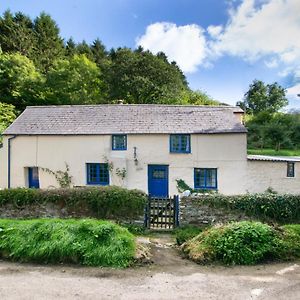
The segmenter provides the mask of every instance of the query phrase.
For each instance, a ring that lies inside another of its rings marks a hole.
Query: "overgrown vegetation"
[[[226,264],[235,265],[235,264],[244,265],[249,265],[258,263],[267,260],[278,259],[282,260],[300,258],[300,252],[299,242],[300,236],[300,225],[287,226],[277,229],[275,229],[268,225],[258,222],[252,222],[244,221],[231,223],[227,225],[213,227],[204,231],[194,238],[183,244],[182,249],[186,256],[199,263],[208,263],[216,261]]]
[[[280,249],[278,250],[283,252],[279,255],[283,258],[283,257],[288,260],[300,257],[300,224],[288,224],[290,225],[286,225],[282,226],[283,230],[281,233],[282,239],[282,243]]]
[[[177,245],[181,245],[189,240],[193,238],[203,231],[206,228],[197,226],[187,225],[187,226],[176,228],[174,232],[176,240]]]
[[[90,219],[76,220],[46,219],[24,220],[7,220],[0,219],[0,257],[16,261],[27,262],[50,263],[72,263],[93,266],[127,267],[133,260],[135,249],[134,237],[126,229],[107,221],[98,221]]]
[[[82,215],[86,214],[97,218],[114,219],[131,219],[143,215],[146,198],[146,194],[138,190],[129,190],[124,188],[113,186],[106,186],[104,187],[94,187],[67,189],[39,190],[41,189],[25,189],[21,188],[0,190],[0,205],[11,205],[16,208],[21,208],[33,204],[44,205],[48,203],[53,203],[65,208],[71,212],[77,211]]]
[[[209,207],[226,209],[229,211],[236,211],[245,213],[249,217],[260,220],[265,221],[277,222],[282,224],[293,223],[300,223],[300,195],[269,193],[264,193],[260,194],[250,194],[231,196],[227,196],[219,194],[211,195],[204,195],[190,198],[189,201],[192,201],[194,205],[201,207],[201,205],[208,205]]]

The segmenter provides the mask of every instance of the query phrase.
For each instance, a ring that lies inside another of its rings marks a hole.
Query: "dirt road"
[[[0,262],[0,299],[26,299],[30,300],[41,299],[223,299],[273,299],[285,299],[293,300],[300,299],[300,262],[273,264],[248,267],[204,267],[180,258],[175,249],[169,247],[165,241],[153,239],[153,258],[154,264],[123,270],[75,267],[71,266],[45,266]]]

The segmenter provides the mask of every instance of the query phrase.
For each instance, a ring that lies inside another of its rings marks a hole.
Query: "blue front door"
[[[166,165],[148,165],[148,187],[149,195],[153,197],[168,197],[168,166]]]
[[[29,168],[28,169],[28,184],[29,188],[39,188],[39,176],[38,167],[31,167]]]

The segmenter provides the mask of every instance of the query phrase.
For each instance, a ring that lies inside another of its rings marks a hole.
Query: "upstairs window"
[[[174,134],[170,135],[170,152],[173,153],[189,153],[191,152],[190,135],[188,134]]]
[[[109,185],[109,171],[108,164],[106,163],[87,163],[87,184],[92,185]]]
[[[195,189],[217,189],[217,169],[215,168],[195,168],[194,171],[194,185]]]
[[[295,177],[295,166],[294,162],[287,162],[287,177]]]
[[[125,135],[113,135],[112,138],[112,150],[127,150],[127,136]]]

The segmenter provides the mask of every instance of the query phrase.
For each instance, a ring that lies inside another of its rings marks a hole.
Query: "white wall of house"
[[[261,161],[249,160],[247,168],[248,172],[247,179],[247,191],[253,193],[258,193],[265,192],[269,187],[280,193],[285,193],[300,194],[300,162],[295,162],[295,168],[294,166],[295,173],[295,177],[287,177],[287,162],[269,161]]]
[[[106,158],[115,166],[110,175],[110,185],[121,185],[128,188],[136,188],[148,192],[148,164],[169,165],[169,195],[177,194],[176,179],[182,179],[190,186],[194,187],[194,168],[218,168],[218,189],[221,194],[237,194],[244,193],[248,189],[247,184],[246,134],[231,134],[191,134],[191,154],[177,154],[169,152],[169,135],[127,135],[127,151],[111,151],[111,135],[91,136],[61,136],[57,135],[47,136],[18,136],[11,141],[11,187],[28,187],[27,172],[27,167],[39,167],[40,188],[49,188],[58,186],[54,177],[40,168],[48,168],[54,171],[59,170],[65,170],[65,162],[69,165],[74,185],[79,186],[86,185],[86,163],[104,163]],[[7,136],[4,136],[3,147],[0,152],[0,187],[7,188],[7,160],[8,150]],[[123,182],[115,173],[116,168],[126,168],[126,177]],[[134,163],[134,146],[136,150],[138,163]]]

